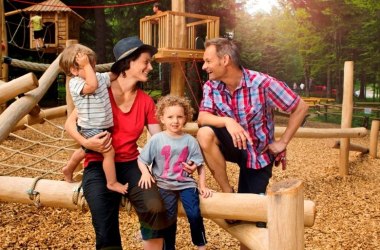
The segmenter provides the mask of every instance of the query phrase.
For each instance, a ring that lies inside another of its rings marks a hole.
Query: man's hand
[[[252,145],[253,144],[252,139],[246,130],[237,122],[234,119],[230,118],[232,119],[228,119],[225,125],[227,130],[230,134],[233,140],[233,142],[234,146],[239,148],[240,149],[247,149],[247,143],[248,143]]]
[[[266,147],[264,149],[261,153],[263,153],[267,151],[269,151],[269,153],[275,156],[275,160],[274,163],[276,167],[279,166],[280,162],[282,165],[282,169],[285,170],[286,168],[286,146],[288,145],[280,140],[278,141],[276,141],[270,144]]]

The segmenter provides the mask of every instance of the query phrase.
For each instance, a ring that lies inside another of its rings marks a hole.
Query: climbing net
[[[43,124],[38,124],[31,126],[25,125],[27,129],[14,132],[9,135],[9,137],[0,144],[0,175],[5,176],[10,176],[29,177],[38,179],[47,178],[54,180],[63,180],[63,176],[61,170],[66,164],[71,154],[78,146],[65,132],[63,128],[63,124],[66,118],[59,118],[52,121],[45,119]],[[76,175],[80,174],[81,170],[76,172]]]

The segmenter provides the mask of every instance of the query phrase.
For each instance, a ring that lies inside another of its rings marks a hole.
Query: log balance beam
[[[340,128],[306,128],[300,127],[297,131],[294,137],[301,138],[356,138],[363,137],[367,135],[367,131],[365,127],[349,128],[342,129]],[[190,134],[195,135],[198,129],[198,124],[193,122],[194,123],[187,123],[184,129],[184,131]],[[287,127],[275,127],[275,136],[278,137],[282,135],[285,131]]]
[[[203,217],[211,219],[238,239],[238,240],[252,249],[271,249],[281,249],[297,249],[301,248],[293,248],[294,244],[294,240],[303,241],[296,244],[303,244],[304,234],[304,226],[313,226],[315,218],[315,202],[303,199],[303,185],[301,181],[297,180],[286,180],[272,185],[267,196],[263,196],[252,194],[222,193],[213,193],[212,197],[206,199],[200,198],[200,207]],[[44,206],[65,208],[75,210],[81,209],[87,211],[87,205],[84,199],[83,194],[79,189],[80,183],[71,183],[60,181],[41,179],[37,181],[33,178],[0,176],[0,201],[5,202],[13,202],[29,204],[34,204],[38,206]],[[223,218],[244,220],[244,222],[232,225],[225,224]],[[254,221],[264,221],[268,222],[268,229],[256,228]],[[180,204],[179,214],[184,216],[184,210]],[[279,242],[272,246],[272,238]],[[253,245],[260,242],[259,246],[264,245],[258,248]],[[289,245],[289,247],[283,247]]]

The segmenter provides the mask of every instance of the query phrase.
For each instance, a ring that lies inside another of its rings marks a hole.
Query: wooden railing
[[[145,43],[157,47],[159,51],[156,57],[162,58],[175,52],[177,57],[186,58],[193,58],[203,54],[203,42],[200,43],[201,46],[196,46],[196,40],[199,39],[202,41],[214,38],[219,37],[219,17],[188,13],[170,11],[166,11],[159,14],[140,19],[140,39]]]

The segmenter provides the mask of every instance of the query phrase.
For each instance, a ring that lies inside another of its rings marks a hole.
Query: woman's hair
[[[156,108],[156,116],[159,121],[164,114],[164,112],[165,108],[175,106],[181,106],[184,110],[184,114],[186,118],[186,120],[185,124],[191,121],[194,113],[193,107],[192,109],[190,102],[187,98],[183,97],[175,96],[171,95],[167,95],[165,96],[160,98],[157,103]]]
[[[241,65],[240,58],[240,54],[238,46],[232,39],[224,38],[216,38],[208,40],[205,43],[205,48],[210,47],[208,46],[214,45],[216,49],[217,56],[221,59],[224,55],[228,55],[236,66],[240,66]]]
[[[74,68],[78,69],[80,67],[79,66],[76,61],[76,55],[79,53],[83,53],[87,55],[89,59],[89,61],[91,65],[95,65],[96,61],[96,55],[94,51],[87,47],[81,44],[72,44],[65,48],[61,54],[61,57],[59,61],[59,65],[60,67],[64,72],[67,76],[72,76],[71,71],[70,73],[70,68]]]
[[[130,69],[130,62],[133,61],[137,60],[140,56],[143,53],[147,52],[151,54],[151,50],[148,48],[146,48],[142,47],[133,52],[132,54],[123,59],[122,59],[114,64],[111,68],[111,72],[118,76],[121,74],[124,77],[126,77],[126,75],[125,71],[129,69]]]

